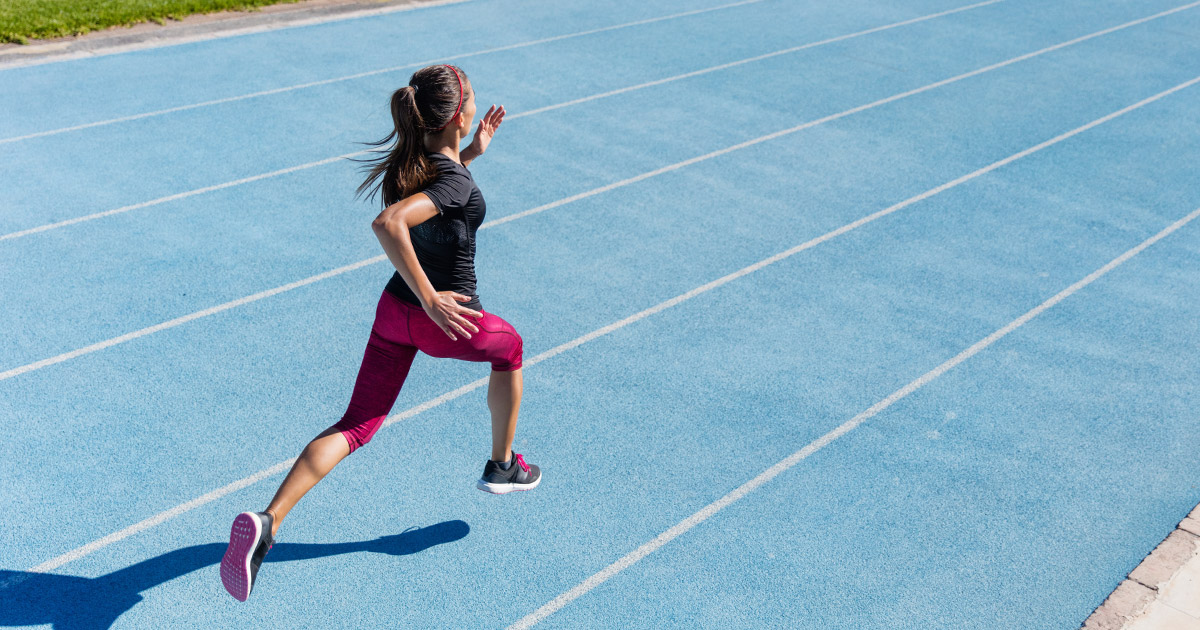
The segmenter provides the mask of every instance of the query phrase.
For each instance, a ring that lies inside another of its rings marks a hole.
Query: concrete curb
[[[1118,586],[1081,626],[1085,630],[1120,630],[1151,609],[1162,593],[1164,588],[1190,563],[1200,563],[1200,505],[1198,505]]]
[[[37,65],[62,61],[241,35],[266,31],[378,15],[427,7],[466,2],[470,0],[307,0],[295,3],[270,5],[254,11],[229,11],[192,15],[161,25],[149,22],[126,27],[114,27],[80,36],[37,41],[28,45],[0,44],[0,69]]]

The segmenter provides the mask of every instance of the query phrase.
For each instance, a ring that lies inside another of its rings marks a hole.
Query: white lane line
[[[625,23],[481,50],[343,76],[219,99],[110,119],[1,139],[0,144],[4,144],[118,123],[142,119],[183,111],[304,89],[435,64],[471,57],[527,47],[662,21],[674,19],[761,2],[765,0],[743,0],[738,2]]]
[[[1200,215],[1199,208],[1192,212],[1039,305],[908,384],[836,428],[775,464],[757,476],[663,532],[649,542],[634,550],[523,618],[509,626],[507,630],[526,630],[576,599],[748,494],[890,406],[981,351],[1051,307],[1094,281],[1156,242],[1180,228]]]
[[[200,188],[114,209],[78,217],[6,234],[0,236],[0,241],[13,239],[66,226],[169,202],[248,183],[291,173],[367,154],[367,150],[329,158],[321,160],[210,186]]]
[[[729,147],[566,198],[485,223],[479,229],[489,228],[640,181],[699,162],[824,123],[994,69],[998,68],[1110,32],[1199,5],[1198,1],[1168,11],[1037,51],[880,100]],[[0,381],[172,327],[203,317],[359,268],[375,262],[387,260],[386,255],[380,255],[305,279],[200,311],[66,353],[0,372]],[[1001,161],[1006,163],[1052,144],[1194,83],[1196,78],[1128,107]],[[995,163],[959,179],[964,181],[1003,164]],[[914,199],[876,214],[881,216],[920,199]],[[928,194],[934,194],[961,182],[956,180]]]
[[[791,248],[625,318],[541,353],[525,361],[523,366],[531,366],[654,314],[671,307],[836,237],[921,200],[925,199],[1042,149],[1194,84],[1200,81],[1200,76],[1044,142],[942,185],[936,187]],[[30,569],[32,573],[49,571],[107,545],[188,511],[272,475],[271,471],[281,472],[290,466],[291,459],[152,517],[130,527],[78,548]],[[387,426],[457,398],[486,384],[488,378],[482,378],[389,417],[382,425]]]
[[[231,301],[116,337],[69,352],[5,371],[0,373],[0,380],[6,379],[138,338],[262,299],[351,271],[387,259],[386,255],[381,255],[338,268],[301,280]]]
[[[556,109],[666,83],[722,70],[804,50],[917,23],[998,3],[1006,0],[986,0],[986,1],[898,22],[888,24],[777,51],[662,79],[648,82],[554,105],[544,107],[524,112],[524,116]]]
[[[508,116],[511,120],[655,86],[773,57],[928,20],[1000,2],[1006,0],[988,0],[983,2],[832,38],[733,62],[589,96]],[[324,165],[344,159],[368,155],[371,151],[360,151],[304,164],[209,187],[201,188],[111,210],[96,213],[2,235],[0,241],[12,239],[69,225],[148,207],[191,196]]]
[[[101,48],[79,50],[72,52],[57,52],[69,50],[69,44],[57,44],[54,52],[48,51],[48,45],[41,49],[47,51],[46,57],[20,58],[16,56],[27,52],[37,55],[37,51],[23,51],[11,49],[7,52],[12,55],[8,58],[0,57],[0,72],[12,69],[53,64],[77,59],[101,57],[141,50],[167,47],[273,31],[410,11],[466,2],[470,0],[419,0],[419,3],[356,10],[312,17],[293,17],[287,14],[278,14],[267,22],[238,28],[225,28],[189,35],[170,35],[150,40],[125,44],[105,45]],[[214,24],[210,28],[219,28]]]
[[[113,543],[163,523],[191,510],[270,477],[287,471],[298,458],[291,458],[252,475],[212,491],[201,496],[90,543],[30,569],[29,573],[44,573],[70,562],[76,560]],[[0,589],[16,585],[29,576],[19,574],[0,584]]]

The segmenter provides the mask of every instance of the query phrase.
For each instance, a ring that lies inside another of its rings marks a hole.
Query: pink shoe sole
[[[221,563],[220,571],[222,582],[226,590],[238,601],[247,601],[251,589],[251,568],[250,564],[254,551],[256,542],[261,538],[261,521],[251,513],[245,512],[238,515],[234,520],[231,528],[230,541]]]

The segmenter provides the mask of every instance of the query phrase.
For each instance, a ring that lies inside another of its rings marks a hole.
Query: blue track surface
[[[502,102],[511,113],[486,155],[472,165],[493,221],[1178,7],[1183,2],[1009,0],[546,111],[534,110],[964,6],[940,1],[811,3],[764,0],[523,46],[516,44],[720,6],[685,0],[603,2],[477,1],[0,72],[0,238],[0,369],[0,435],[0,582],[0,626],[111,627],[508,627],[1200,206],[1200,85],[1193,85],[528,367],[516,447],[546,472],[538,491],[499,499],[473,489],[491,438],[483,388],[387,427],[304,498],[288,519],[247,604],[224,593],[217,568],[233,515],[267,505],[280,473],[184,511],[179,506],[287,460],[344,411],[390,263],[378,261],[244,304],[235,301],[378,256],[373,206],[351,199],[359,174],[346,160],[315,165],[387,133],[386,97],[419,65],[456,55],[477,89],[480,111]],[[1200,459],[1200,221],[1185,226],[540,621],[537,627],[1075,628],[1198,501]],[[477,261],[482,303],[521,330],[528,359],[1196,78],[1200,55],[1200,6],[1152,19],[482,230]],[[486,376],[487,366],[418,357],[394,414]],[[42,225],[149,202],[117,214],[27,234]],[[104,537],[164,513],[172,517],[112,542]],[[223,304],[229,308],[153,332],[147,328]],[[139,337],[67,358],[59,356],[135,332]],[[50,570],[34,568],[100,540]],[[296,171],[202,191],[299,165]]]

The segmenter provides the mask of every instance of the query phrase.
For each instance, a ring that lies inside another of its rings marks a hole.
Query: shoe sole
[[[536,488],[540,483],[542,479],[540,475],[534,482],[528,484],[508,483],[502,483],[498,484],[486,482],[481,479],[478,480],[476,486],[479,490],[493,494],[504,494],[516,491],[527,491]]]
[[[226,590],[236,599],[243,602],[247,600],[252,586],[250,561],[262,535],[262,525],[260,520],[251,512],[245,512],[236,516],[231,527],[230,541],[221,563],[220,571],[222,582]]]

